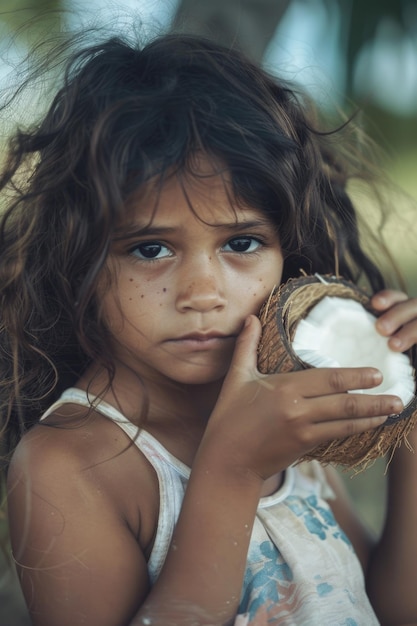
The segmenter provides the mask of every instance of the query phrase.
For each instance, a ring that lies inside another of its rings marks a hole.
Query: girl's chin
[[[218,371],[215,373],[200,373],[196,372],[192,375],[187,375],[181,376],[177,374],[171,378],[172,381],[178,384],[189,386],[198,385],[210,385],[215,383],[219,383],[223,381],[226,374],[226,372],[219,373]]]

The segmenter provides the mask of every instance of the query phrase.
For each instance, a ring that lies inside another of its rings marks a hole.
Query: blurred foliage
[[[391,20],[405,36],[415,34],[416,29],[417,11],[415,0],[322,0],[329,14],[337,6],[341,15],[342,30],[346,41],[344,52],[345,56],[347,83],[346,90],[349,95],[353,95],[353,81],[355,65],[359,54],[365,45],[375,39],[382,20]],[[42,20],[47,20],[49,14],[71,9],[71,0],[1,0],[0,18],[12,31],[17,29],[23,24],[37,20],[37,24],[42,24]],[[217,12],[219,25],[232,10],[245,11],[245,3],[251,9],[253,22],[256,3],[225,0],[217,6],[215,2],[211,2]],[[187,20],[187,15],[191,25],[195,25],[193,17],[199,6],[206,5],[198,0],[179,0],[177,14]],[[274,4],[269,2],[269,8],[258,7],[259,12],[268,10],[271,23],[282,18],[289,4],[301,0],[277,0]],[[275,32],[270,23],[266,30],[264,20],[258,23],[264,27],[264,46],[258,48],[260,56]],[[123,0],[114,0],[114,9],[123,4]],[[213,15],[206,10],[202,15]],[[281,10],[277,10],[277,5],[281,5]]]
[[[353,82],[354,70],[358,55],[364,46],[375,38],[382,20],[390,20],[397,25],[404,35],[411,34],[409,16],[415,6],[415,0],[338,0],[341,9],[343,22],[348,24],[348,32],[346,54],[347,78],[347,93],[353,93]],[[333,4],[334,0],[325,0],[327,4]],[[413,17],[417,17],[416,12]]]
[[[47,19],[47,14],[56,11],[60,11],[64,9],[65,0],[2,0],[1,5],[0,18],[12,31],[34,19],[43,18]]]

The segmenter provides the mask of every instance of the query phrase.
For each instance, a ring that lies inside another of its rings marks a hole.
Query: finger
[[[379,292],[374,295],[371,300],[371,304],[374,309],[378,311],[383,311],[395,305],[408,299],[408,297],[406,293],[396,290],[391,290],[387,289]]]
[[[404,352],[414,346],[417,342],[417,320],[414,322],[406,325],[388,339],[388,344],[391,349],[398,352]]]
[[[371,367],[362,367],[358,368],[314,368],[295,373],[301,380],[297,381],[304,398],[315,397],[343,393],[354,390],[363,389],[370,389],[381,384],[383,378],[381,373],[378,369]]]
[[[250,315],[246,319],[243,327],[237,339],[234,352],[229,370],[229,372],[235,374],[245,372],[245,373],[257,371],[257,350],[261,332],[261,324],[258,318],[254,315]]]
[[[318,443],[322,443],[324,441],[329,441],[346,438],[355,435],[371,430],[383,425],[388,417],[386,416],[379,416],[375,417],[370,417],[354,419],[345,419],[329,422],[323,422],[316,424],[315,437]]]
[[[395,334],[400,328],[406,324],[413,323],[417,328],[417,299],[408,299],[400,303],[398,303],[380,316],[376,322],[376,328],[381,335],[385,336],[390,336]]]
[[[379,395],[350,393],[330,396],[323,398],[314,398],[309,400],[309,406],[312,416],[316,416],[316,422],[345,421],[367,420],[377,418],[381,418],[383,422],[390,415],[395,415],[399,413],[403,410],[404,406],[399,397],[393,395],[377,394]]]

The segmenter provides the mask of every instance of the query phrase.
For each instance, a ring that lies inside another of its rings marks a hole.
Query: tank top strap
[[[159,486],[159,514],[158,525],[153,549],[148,562],[148,566],[151,582],[154,583],[159,574],[165,559],[180,510],[186,486],[190,473],[190,469],[172,454],[156,439],[148,432],[129,421],[118,409],[97,397],[89,395],[86,391],[76,388],[70,388],[65,390],[57,401],[50,406],[40,419],[42,421],[62,405],[71,403],[94,409],[110,419],[122,429],[150,463],[157,475]]]

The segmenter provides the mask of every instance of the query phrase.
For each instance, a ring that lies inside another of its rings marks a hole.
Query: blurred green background
[[[417,296],[417,4],[414,0],[212,0],[135,0],[104,2],[100,0],[79,1],[65,0],[2,0],[0,7],[0,87],[2,91],[15,77],[15,67],[33,46],[48,40],[50,32],[71,31],[84,26],[104,26],[115,33],[132,27],[151,35],[168,30],[196,32],[207,35],[220,42],[239,47],[271,71],[302,84],[323,110],[341,107],[351,113],[357,106],[361,111],[364,128],[384,149],[387,174],[398,188],[388,199],[393,209],[383,231],[386,242],[404,275],[406,286],[411,295]],[[355,476],[341,473],[365,522],[377,533],[381,530],[385,501],[385,462],[381,458],[367,471]],[[0,538],[7,547],[0,554],[0,626],[25,626],[29,624],[9,558],[5,514],[0,512]],[[372,207],[366,202],[360,208],[366,222],[374,220]],[[17,122],[27,120],[28,110],[16,108],[13,116]]]

